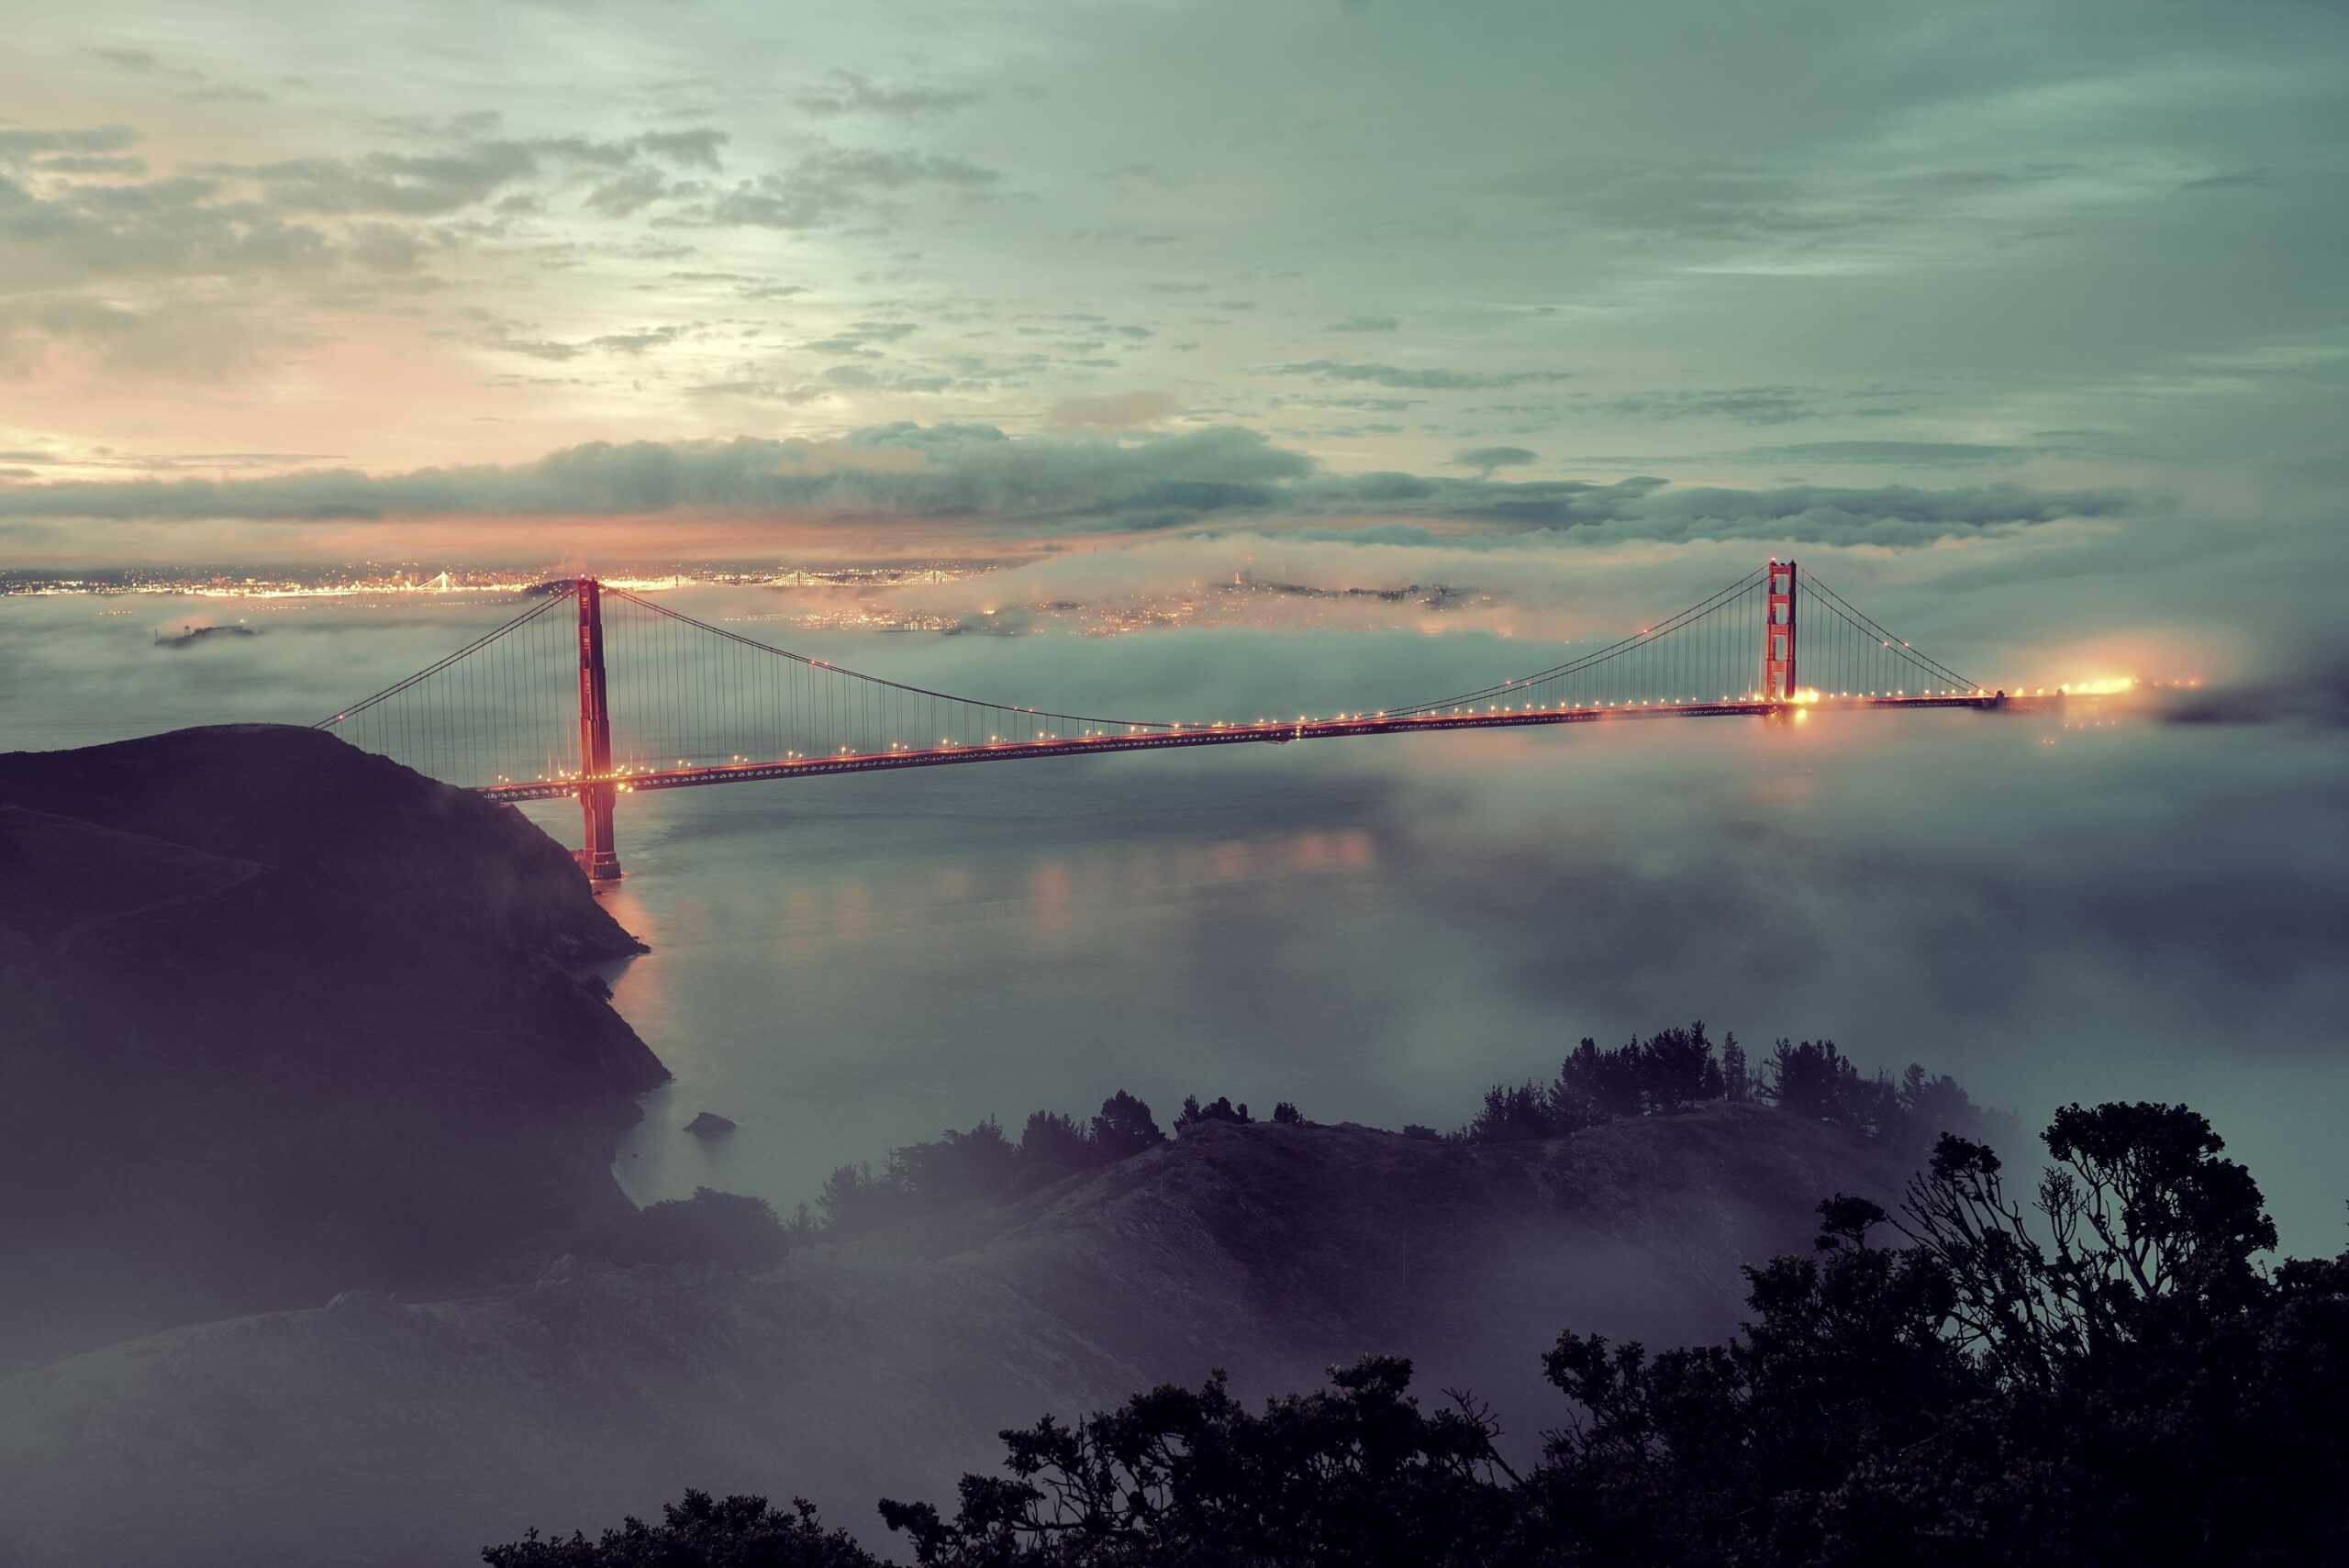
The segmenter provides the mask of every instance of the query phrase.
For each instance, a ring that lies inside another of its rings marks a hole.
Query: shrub
[[[1220,1096],[1212,1103],[1202,1106],[1196,1096],[1186,1096],[1174,1124],[1177,1133],[1190,1127],[1208,1122],[1224,1122],[1235,1124],[1248,1124],[1252,1120],[1244,1103],[1235,1107],[1228,1098]]]
[[[622,1264],[702,1262],[745,1270],[771,1267],[789,1251],[789,1239],[770,1204],[760,1198],[701,1187],[689,1199],[659,1201],[603,1227],[584,1251]]]

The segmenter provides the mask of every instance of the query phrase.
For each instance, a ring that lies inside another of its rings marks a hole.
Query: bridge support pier
[[[622,874],[615,847],[613,823],[613,787],[608,784],[594,784],[584,787],[580,795],[584,820],[583,844],[577,855],[582,871],[594,882],[616,880]]]
[[[583,575],[573,584],[578,612],[578,679],[581,784],[577,794],[583,809],[583,842],[577,856],[582,871],[593,881],[615,880],[621,874],[614,840],[613,816],[615,786],[611,780],[610,739],[599,582]]]

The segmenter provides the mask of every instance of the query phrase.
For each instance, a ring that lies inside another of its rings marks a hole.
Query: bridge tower
[[[584,817],[583,843],[577,856],[582,869],[593,882],[618,879],[621,873],[614,842],[613,816],[615,787],[611,780],[611,746],[599,581],[582,575],[573,584],[578,614],[578,705],[580,733],[579,758],[583,776],[578,792]]]
[[[1797,693],[1796,643],[1797,634],[1796,591],[1797,563],[1773,560],[1769,562],[1766,590],[1766,615],[1763,657],[1763,698],[1771,702],[1792,702]]]

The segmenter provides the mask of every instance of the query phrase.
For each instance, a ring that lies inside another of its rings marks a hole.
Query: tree
[[[1580,1407],[1533,1481],[1540,1550],[1571,1561],[1671,1564],[2076,1563],[2194,1560],[2286,1563],[2341,1560],[2349,1537],[2349,1437],[2337,1415],[2349,1391],[2349,1262],[2288,1263],[2268,1280],[2251,1262],[2275,1239],[2248,1172],[2224,1160],[2206,1121],[2180,1106],[2112,1105],[2060,1111],[2044,1137],[2055,1162],[2040,1184],[2035,1223],[2004,1193],[1999,1159],[1985,1146],[1945,1135],[1895,1222],[1909,1246],[1871,1245],[1887,1214],[1870,1200],[1839,1194],[1823,1204],[1818,1251],[1749,1271],[1751,1321],[1729,1344],[1659,1354],[1566,1332],[1547,1364],[1553,1379]]]
[[[1272,1118],[1275,1124],[1288,1125],[1301,1125],[1304,1119],[1295,1104],[1285,1100],[1276,1103]]]
[[[2043,1173],[2034,1205],[2047,1240],[2004,1190],[2000,1160],[1988,1147],[1948,1133],[1940,1137],[1928,1167],[1908,1184],[1902,1230],[1946,1270],[1955,1285],[1957,1331],[2009,1375],[2048,1387],[2072,1360],[2096,1361],[2143,1332],[2146,1308],[2174,1296],[2209,1311],[2241,1301],[2256,1282],[2250,1259],[2277,1241],[2257,1185],[2245,1166],[2219,1158],[2224,1145],[2204,1118],[2184,1106],[2140,1103],[2064,1107],[2043,1136],[2057,1163]]]
[[[1553,1107],[1568,1131],[1614,1118],[1635,1117],[1643,1113],[1646,1102],[1640,1048],[1636,1040],[1614,1051],[1601,1051],[1591,1039],[1584,1038],[1564,1062],[1552,1092]]]
[[[964,1476],[952,1518],[926,1503],[881,1502],[884,1522],[907,1536],[923,1568],[1066,1565],[1262,1563],[1309,1568],[1405,1568],[1488,1562],[1510,1507],[1488,1419],[1473,1407],[1423,1413],[1408,1393],[1412,1363],[1397,1357],[1373,1356],[1330,1371],[1328,1389],[1273,1400],[1256,1416],[1231,1396],[1219,1372],[1197,1391],[1168,1385],[1069,1427],[1048,1417],[1029,1429],[1008,1432],[1005,1477]]]
[[[914,1212],[932,1212],[995,1194],[1009,1181],[1018,1163],[1018,1152],[993,1118],[985,1119],[966,1132],[945,1129],[939,1140],[905,1146],[891,1152],[890,1180]]]
[[[1646,1108],[1668,1112],[1723,1096],[1724,1078],[1701,1019],[1687,1029],[1667,1029],[1651,1037],[1637,1049],[1638,1079]]]
[[[2058,1269],[2105,1289],[2121,1284],[2146,1299],[2180,1294],[2212,1304],[2237,1299],[2253,1284],[2252,1255],[2275,1248],[2277,1237],[2259,1187],[2246,1166],[2219,1157],[2225,1146],[2205,1118],[2185,1106],[2139,1102],[2085,1108],[2075,1103],[2059,1110],[2043,1138],[2060,1165],[2042,1189],[2042,1206],[2053,1228]]]
[[[1831,1041],[1793,1043],[1783,1038],[1776,1041],[1765,1069],[1762,1085],[1763,1096],[1792,1114],[1814,1119],[1848,1119],[1860,1080],[1857,1068],[1839,1052]]]
[[[1721,1050],[1721,1069],[1723,1076],[1723,1098],[1731,1103],[1747,1103],[1754,1097],[1753,1087],[1749,1072],[1747,1055],[1732,1032],[1726,1036]]]
[[[836,1166],[818,1193],[816,1206],[826,1232],[841,1235],[856,1234],[895,1221],[905,1215],[907,1207],[894,1171],[886,1170],[877,1178],[867,1162]]]
[[[747,1271],[770,1267],[784,1258],[790,1244],[784,1227],[766,1200],[699,1186],[689,1199],[659,1201],[623,1217],[602,1229],[584,1251],[622,1263],[707,1262]]]
[[[1073,1172],[1085,1169],[1099,1162],[1098,1151],[1085,1128],[1065,1114],[1038,1110],[1030,1115],[1020,1138],[1019,1153],[1027,1161],[1057,1165]]]
[[[592,1543],[579,1533],[566,1540],[542,1540],[534,1529],[518,1541],[485,1549],[482,1556],[490,1568],[881,1568],[881,1562],[842,1530],[824,1530],[813,1505],[796,1497],[789,1511],[774,1508],[763,1496],[737,1496],[716,1501],[707,1493],[687,1490],[680,1503],[663,1507],[663,1522],[651,1527],[632,1517]]]
[[[1543,1136],[1581,1129],[1607,1119],[1612,1115],[1604,1087],[1609,1073],[1594,1040],[1585,1036],[1564,1061],[1543,1100],[1544,1125],[1552,1129]],[[1493,1102],[1488,1093],[1487,1106]]]
[[[1911,1133],[1921,1144],[1947,1131],[1972,1136],[1982,1120],[1982,1113],[1954,1079],[1947,1075],[1929,1076],[1921,1065],[1911,1063],[1905,1072],[1898,1095],[1899,1112],[1909,1124]]]
[[[1145,1103],[1120,1089],[1105,1101],[1092,1123],[1093,1141],[1107,1160],[1115,1162],[1166,1141]]]
[[[1865,1243],[1867,1231],[1885,1218],[1876,1205],[1839,1195],[1820,1206],[1823,1227],[1815,1255],[1783,1257],[1748,1272],[1751,1321],[1729,1344],[1660,1352],[1565,1330],[1544,1360],[1545,1373],[1579,1408],[1577,1418],[1552,1436],[1536,1485],[1542,1518],[1558,1544],[1599,1562],[1682,1563],[1803,1561],[1821,1547],[1821,1530],[1798,1511],[1831,1491],[1876,1445],[1912,1442],[1932,1430],[1937,1410],[1971,1388],[1962,1354],[1939,1334],[1948,1288],[1930,1262]]]
[[[1552,1097],[1541,1087],[1530,1082],[1521,1085],[1497,1085],[1486,1091],[1480,1109],[1461,1134],[1470,1142],[1491,1143],[1543,1140],[1556,1136],[1565,1129],[1553,1114]]]
[[[1208,1122],[1222,1122],[1233,1124],[1246,1124],[1252,1121],[1244,1102],[1235,1107],[1228,1097],[1219,1096],[1213,1102],[1203,1106],[1195,1095],[1186,1095],[1174,1125],[1178,1133],[1188,1128]]]

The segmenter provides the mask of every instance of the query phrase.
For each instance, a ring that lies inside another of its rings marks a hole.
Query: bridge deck
[[[1970,695],[1834,698],[1799,704],[1745,701],[1700,704],[1646,704],[1593,708],[1561,708],[1401,717],[1380,715],[1266,724],[1232,724],[1026,741],[944,746],[941,748],[622,772],[609,780],[622,793],[941,765],[1243,743],[1269,743],[1366,736],[1690,717],[1761,717],[1806,709],[1999,708],[2006,699],[1996,695]],[[506,802],[573,797],[586,781],[574,778],[473,785],[476,794]]]

